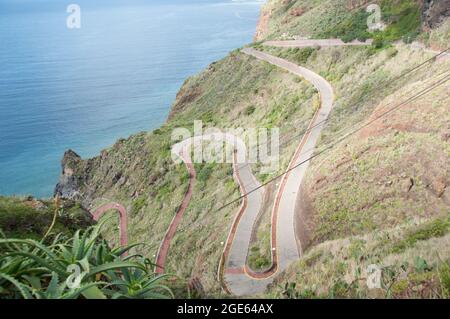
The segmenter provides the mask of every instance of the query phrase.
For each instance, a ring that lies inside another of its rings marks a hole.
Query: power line
[[[414,96],[404,101],[372,120],[371,120],[362,126],[347,134],[340,138],[330,145],[326,147],[321,151],[315,154],[279,175],[264,183],[250,191],[230,202],[220,207],[217,211],[220,211],[225,208],[237,202],[260,189],[269,184],[289,173],[304,164],[331,149],[338,144],[344,140],[348,137],[356,133],[366,127],[370,125],[381,118],[391,113],[399,108],[405,104],[413,101],[425,95],[434,89],[441,85],[450,80],[450,75],[447,76],[425,89],[418,93]]]
[[[379,117],[375,118],[374,120],[350,133],[349,133],[342,138],[338,140],[333,144],[305,160],[281,174],[275,177],[264,183],[252,190],[219,208],[218,211],[219,211],[239,201],[252,193],[273,182],[278,179],[307,162],[329,150],[346,138],[351,135],[359,131],[385,115],[397,109],[404,104],[412,101],[424,95],[433,89],[441,85],[450,80],[450,76],[447,76],[442,82],[423,93],[423,91],[414,97],[408,100],[403,102],[395,107],[384,113]]]
[[[423,67],[427,64],[433,61],[450,50],[450,47],[435,55],[431,58],[423,62],[408,70],[393,78],[388,81],[383,82],[377,86],[374,87],[373,90],[378,90],[387,87],[396,81],[417,70]],[[302,131],[296,134],[285,141],[279,146],[283,147],[287,145],[292,141],[310,132],[321,125],[323,125],[330,121],[330,117],[317,123],[313,126]],[[365,97],[366,97],[370,94],[366,93],[361,96],[357,101],[353,103],[355,105],[363,101]],[[244,165],[250,165],[249,163]]]
[[[408,70],[388,81],[382,83],[374,88],[374,90],[378,90],[382,88],[386,88],[387,87],[394,82],[411,73],[418,70],[423,67],[427,64],[433,61],[438,57],[450,50],[450,47],[449,47],[431,58],[423,62]],[[296,134],[285,141],[279,147],[284,147],[293,140],[297,139],[297,138],[309,133],[321,125],[323,125],[331,119],[327,118],[317,123],[313,126]],[[356,101],[354,105],[363,101],[368,94],[368,93],[363,95]],[[249,162],[241,167],[241,168],[252,165]],[[394,104],[393,103],[389,103],[384,107]],[[249,185],[244,185],[244,189],[245,188],[251,184],[247,184]],[[444,72],[437,76],[439,76],[446,72]]]
[[[378,90],[387,87],[396,81],[420,69],[425,66],[429,63],[434,61],[440,56],[444,54],[450,50],[450,47],[428,59],[413,67],[409,69],[397,76],[393,78],[388,81],[385,81],[374,87],[373,90]],[[287,140],[283,142],[280,146],[283,147],[295,139],[304,135],[310,132],[321,125],[323,125],[331,119],[328,118],[315,124],[315,125],[300,132],[291,137]],[[254,189],[247,194],[254,192],[260,188],[265,186],[276,180],[288,172],[285,172],[279,176],[277,176],[265,183]],[[239,201],[247,195],[242,195],[231,203],[229,203],[219,208],[219,211],[235,202]],[[361,96],[353,105],[355,105],[365,100],[365,98],[370,94],[366,93]],[[242,168],[252,165],[249,163],[245,164],[240,167]],[[253,183],[249,183],[248,185],[243,185],[245,189]],[[211,198],[214,196],[207,196],[207,198]],[[393,104],[394,103],[390,103],[386,106]]]
[[[386,82],[384,82],[377,86],[372,89],[376,90],[387,87],[389,85],[403,77],[419,69],[424,66],[428,63],[433,61],[439,57],[441,55],[450,50],[450,47],[429,59],[410,69],[401,74]],[[311,131],[316,127],[330,120],[328,118],[324,120],[317,123],[317,124],[310,128],[298,134],[292,138],[286,141],[285,143],[287,143],[293,140],[293,139],[303,135]],[[362,101],[364,100],[362,99],[368,95],[369,94],[364,94],[353,104],[356,104]]]

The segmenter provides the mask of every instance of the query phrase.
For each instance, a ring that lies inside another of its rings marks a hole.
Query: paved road
[[[299,259],[302,249],[296,238],[294,224],[296,200],[301,194],[300,187],[310,163],[307,159],[312,156],[324,125],[324,121],[328,118],[333,107],[334,95],[332,86],[324,78],[309,70],[282,59],[251,48],[244,48],[242,52],[258,59],[272,64],[304,78],[315,86],[321,97],[321,107],[310,122],[309,129],[300,142],[288,170],[295,168],[283,177],[279,187],[272,212],[272,267],[264,273],[255,273],[249,269],[245,258],[247,254],[254,224],[256,220],[258,206],[254,204],[254,198],[250,196],[244,199],[243,206],[240,211],[231,232],[233,235],[228,237],[230,242],[224,252],[225,261],[223,278],[227,290],[237,296],[251,295],[263,292],[273,280],[275,275],[285,270],[289,264]],[[345,43],[340,40],[330,39],[326,40],[267,41],[264,45],[283,47],[304,47],[318,45],[322,47],[331,46],[362,45],[370,45],[373,41]],[[447,59],[449,54],[444,54],[441,59]],[[440,53],[429,50],[424,49],[431,53]]]
[[[260,193],[249,195],[244,202],[244,210],[233,226],[229,239],[231,246],[228,250],[228,245],[224,252],[225,260],[224,280],[228,290],[235,295],[240,296],[263,292],[278,273],[285,270],[289,264],[299,259],[301,250],[298,246],[294,228],[295,208],[296,199],[300,195],[300,187],[310,162],[308,161],[285,175],[280,184],[272,214],[272,268],[265,273],[253,273],[247,266],[246,260],[249,248],[252,231],[261,205]],[[258,59],[275,65],[303,78],[313,84],[321,95],[321,107],[310,123],[308,131],[299,142],[299,145],[291,162],[288,170],[307,160],[313,154],[322,130],[324,121],[328,118],[333,106],[334,95],[332,87],[326,80],[319,75],[307,69],[285,60],[247,47],[241,51]]]
[[[253,229],[263,202],[264,189],[253,174],[246,160],[247,151],[244,143],[236,136],[225,133],[218,133],[190,138],[175,145],[172,149],[173,154],[185,163],[190,175],[189,187],[179,209],[173,219],[160,246],[156,261],[156,273],[163,273],[165,262],[169,248],[183,215],[187,208],[191,199],[196,177],[196,173],[190,156],[192,147],[198,147],[204,141],[223,141],[234,146],[235,152],[232,156],[234,173],[243,195],[252,190],[259,189],[244,197],[240,208],[236,216],[228,236],[223,255],[224,261],[219,270],[223,275],[224,283],[228,291],[233,294],[239,296],[256,294],[264,291],[277,274],[285,270],[289,264],[299,259],[302,249],[296,238],[294,226],[295,206],[298,197],[301,196],[300,187],[310,163],[307,159],[313,155],[325,121],[328,117],[333,107],[334,95],[332,86],[322,77],[311,71],[288,61],[251,48],[245,48],[242,52],[258,59],[279,67],[303,78],[313,84],[321,95],[321,107],[316,113],[311,121],[307,132],[301,139],[294,156],[289,165],[288,170],[292,170],[283,177],[280,183],[272,212],[272,229],[271,233],[272,255],[272,267],[264,273],[255,273],[247,266],[247,258]],[[335,46],[362,45],[370,45],[372,41],[345,43],[337,39],[321,40],[268,41],[263,44],[282,47]],[[120,212],[120,241],[122,246],[127,245],[127,216],[126,209],[119,204],[113,203],[101,207],[93,214],[96,221],[108,210],[115,209]]]
[[[173,157],[182,161],[186,166],[190,174],[189,188],[184,198],[181,206],[171,223],[165,237],[160,246],[156,260],[156,271],[161,275],[164,271],[165,263],[169,248],[183,215],[187,208],[192,197],[192,193],[196,178],[196,174],[190,154],[194,147],[200,147],[204,141],[211,143],[217,142],[223,144],[223,141],[232,146],[229,150],[235,150],[236,153],[226,155],[232,160],[235,176],[240,186],[242,194],[251,189],[257,188],[260,184],[256,179],[251,170],[251,166],[247,163],[247,151],[245,143],[237,136],[227,133],[216,133],[206,135],[191,137],[173,146],[172,151]],[[256,219],[258,213],[262,205],[263,195],[264,189],[261,189],[249,196],[250,202],[249,207],[253,220]],[[238,256],[233,256],[233,258],[237,258],[236,262],[246,261],[247,250],[239,252]]]
[[[364,46],[371,45],[373,41],[368,39],[366,42],[361,42],[356,40],[351,42],[344,42],[339,39],[303,39],[301,40],[281,40],[267,41],[262,44],[268,46],[280,47],[289,48],[298,48],[320,46],[320,47],[343,46]]]
[[[120,234],[120,245],[123,247],[127,245],[128,245],[127,228],[127,213],[126,208],[121,205],[117,203],[112,203],[100,207],[92,214],[95,221],[99,220],[103,214],[110,210],[116,210],[119,212],[120,224],[119,222]]]
[[[186,149],[181,149],[179,153],[177,154],[182,160],[185,164],[190,176],[188,189],[185,195],[181,205],[178,209],[171,223],[159,248],[157,255],[155,272],[158,274],[163,274],[164,272],[165,263],[170,246],[171,242],[173,238],[176,233],[178,226],[191,200],[196,179],[196,172],[190,158],[189,154]]]
[[[190,182],[189,189],[178,212],[171,223],[159,250],[157,258],[157,272],[163,273],[168,249],[179,224],[192,196],[192,191],[196,176],[190,155],[193,147],[199,147],[203,141],[215,142],[213,141],[225,142],[232,145],[236,152],[232,154],[234,175],[240,187],[241,194],[257,189],[250,194],[244,197],[236,216],[226,242],[219,274],[223,274],[224,284],[229,293],[239,296],[254,294],[261,292],[273,281],[275,275],[284,270],[290,263],[299,259],[301,249],[297,243],[294,227],[295,205],[297,197],[300,196],[300,186],[308,166],[308,162],[286,174],[281,181],[272,213],[272,266],[267,272],[261,273],[252,272],[247,265],[247,260],[252,232],[263,202],[265,188],[258,182],[246,160],[247,150],[244,142],[237,137],[227,133],[217,133],[189,138],[173,146],[172,154],[186,165],[190,174]],[[294,167],[312,155],[323,127],[319,125],[330,115],[334,99],[332,87],[327,81],[317,74],[307,69],[282,59],[247,47],[242,52],[263,61],[270,63],[302,77],[313,84],[321,95],[322,105],[310,123],[310,129],[301,139],[293,159],[289,165],[289,169]]]

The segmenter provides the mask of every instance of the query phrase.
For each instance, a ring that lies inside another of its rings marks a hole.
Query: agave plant
[[[101,229],[105,221],[83,232],[78,231],[69,239],[57,235],[50,244],[29,239],[0,239],[0,249],[2,253],[0,257],[0,297],[13,298],[61,299],[86,298],[161,298],[173,297],[170,289],[160,283],[165,277],[153,274],[153,265],[146,259],[139,255],[131,255],[125,256],[135,245],[111,249],[100,236]]]
[[[166,299],[174,296],[171,290],[164,285],[160,284],[168,275],[154,276],[149,276],[148,272],[138,269],[123,269],[123,271],[119,274],[115,272],[110,273],[112,281],[107,287],[111,287],[113,289],[105,289],[105,293],[109,295],[113,299]]]
[[[20,282],[14,278],[0,272],[0,278],[1,278],[11,283],[17,290],[15,294],[16,298],[22,297],[24,299],[76,299],[82,294],[91,290],[104,283],[100,282],[88,283],[76,288],[69,288],[66,282],[60,283],[58,275],[53,273],[48,285],[44,288],[42,287],[41,280],[33,280],[36,278],[26,278],[29,282],[28,284]]]

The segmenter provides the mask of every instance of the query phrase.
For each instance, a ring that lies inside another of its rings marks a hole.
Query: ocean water
[[[143,130],[152,130],[164,122],[178,90],[187,77],[199,72],[209,64],[223,57],[230,51],[252,41],[259,13],[260,1],[168,0],[164,1],[124,0],[95,1],[90,0],[0,0],[0,195],[33,195],[39,197],[51,197],[60,172],[60,161],[65,150],[71,148],[84,158],[94,156],[118,139]],[[81,6],[81,29],[67,29],[67,4],[76,3]]]

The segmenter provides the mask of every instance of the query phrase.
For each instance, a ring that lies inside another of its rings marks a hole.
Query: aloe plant
[[[170,297],[174,297],[170,289],[160,283],[168,275],[156,276],[148,276],[148,273],[139,269],[125,269],[120,276],[115,272],[111,274],[112,282],[106,287],[112,287],[111,291],[106,289],[106,293],[113,299],[166,299]]]
[[[63,236],[56,236],[53,241],[47,244],[42,241],[27,239],[16,239],[0,238],[0,249],[2,253],[0,257],[0,298],[50,299],[70,299],[83,298],[92,299],[115,298],[168,298],[173,297],[171,290],[162,283],[166,276],[157,276],[153,271],[154,265],[147,259],[139,255],[126,255],[137,244],[119,248],[110,248],[100,235],[101,229],[105,221],[84,231],[77,231],[72,238],[63,238]]]

